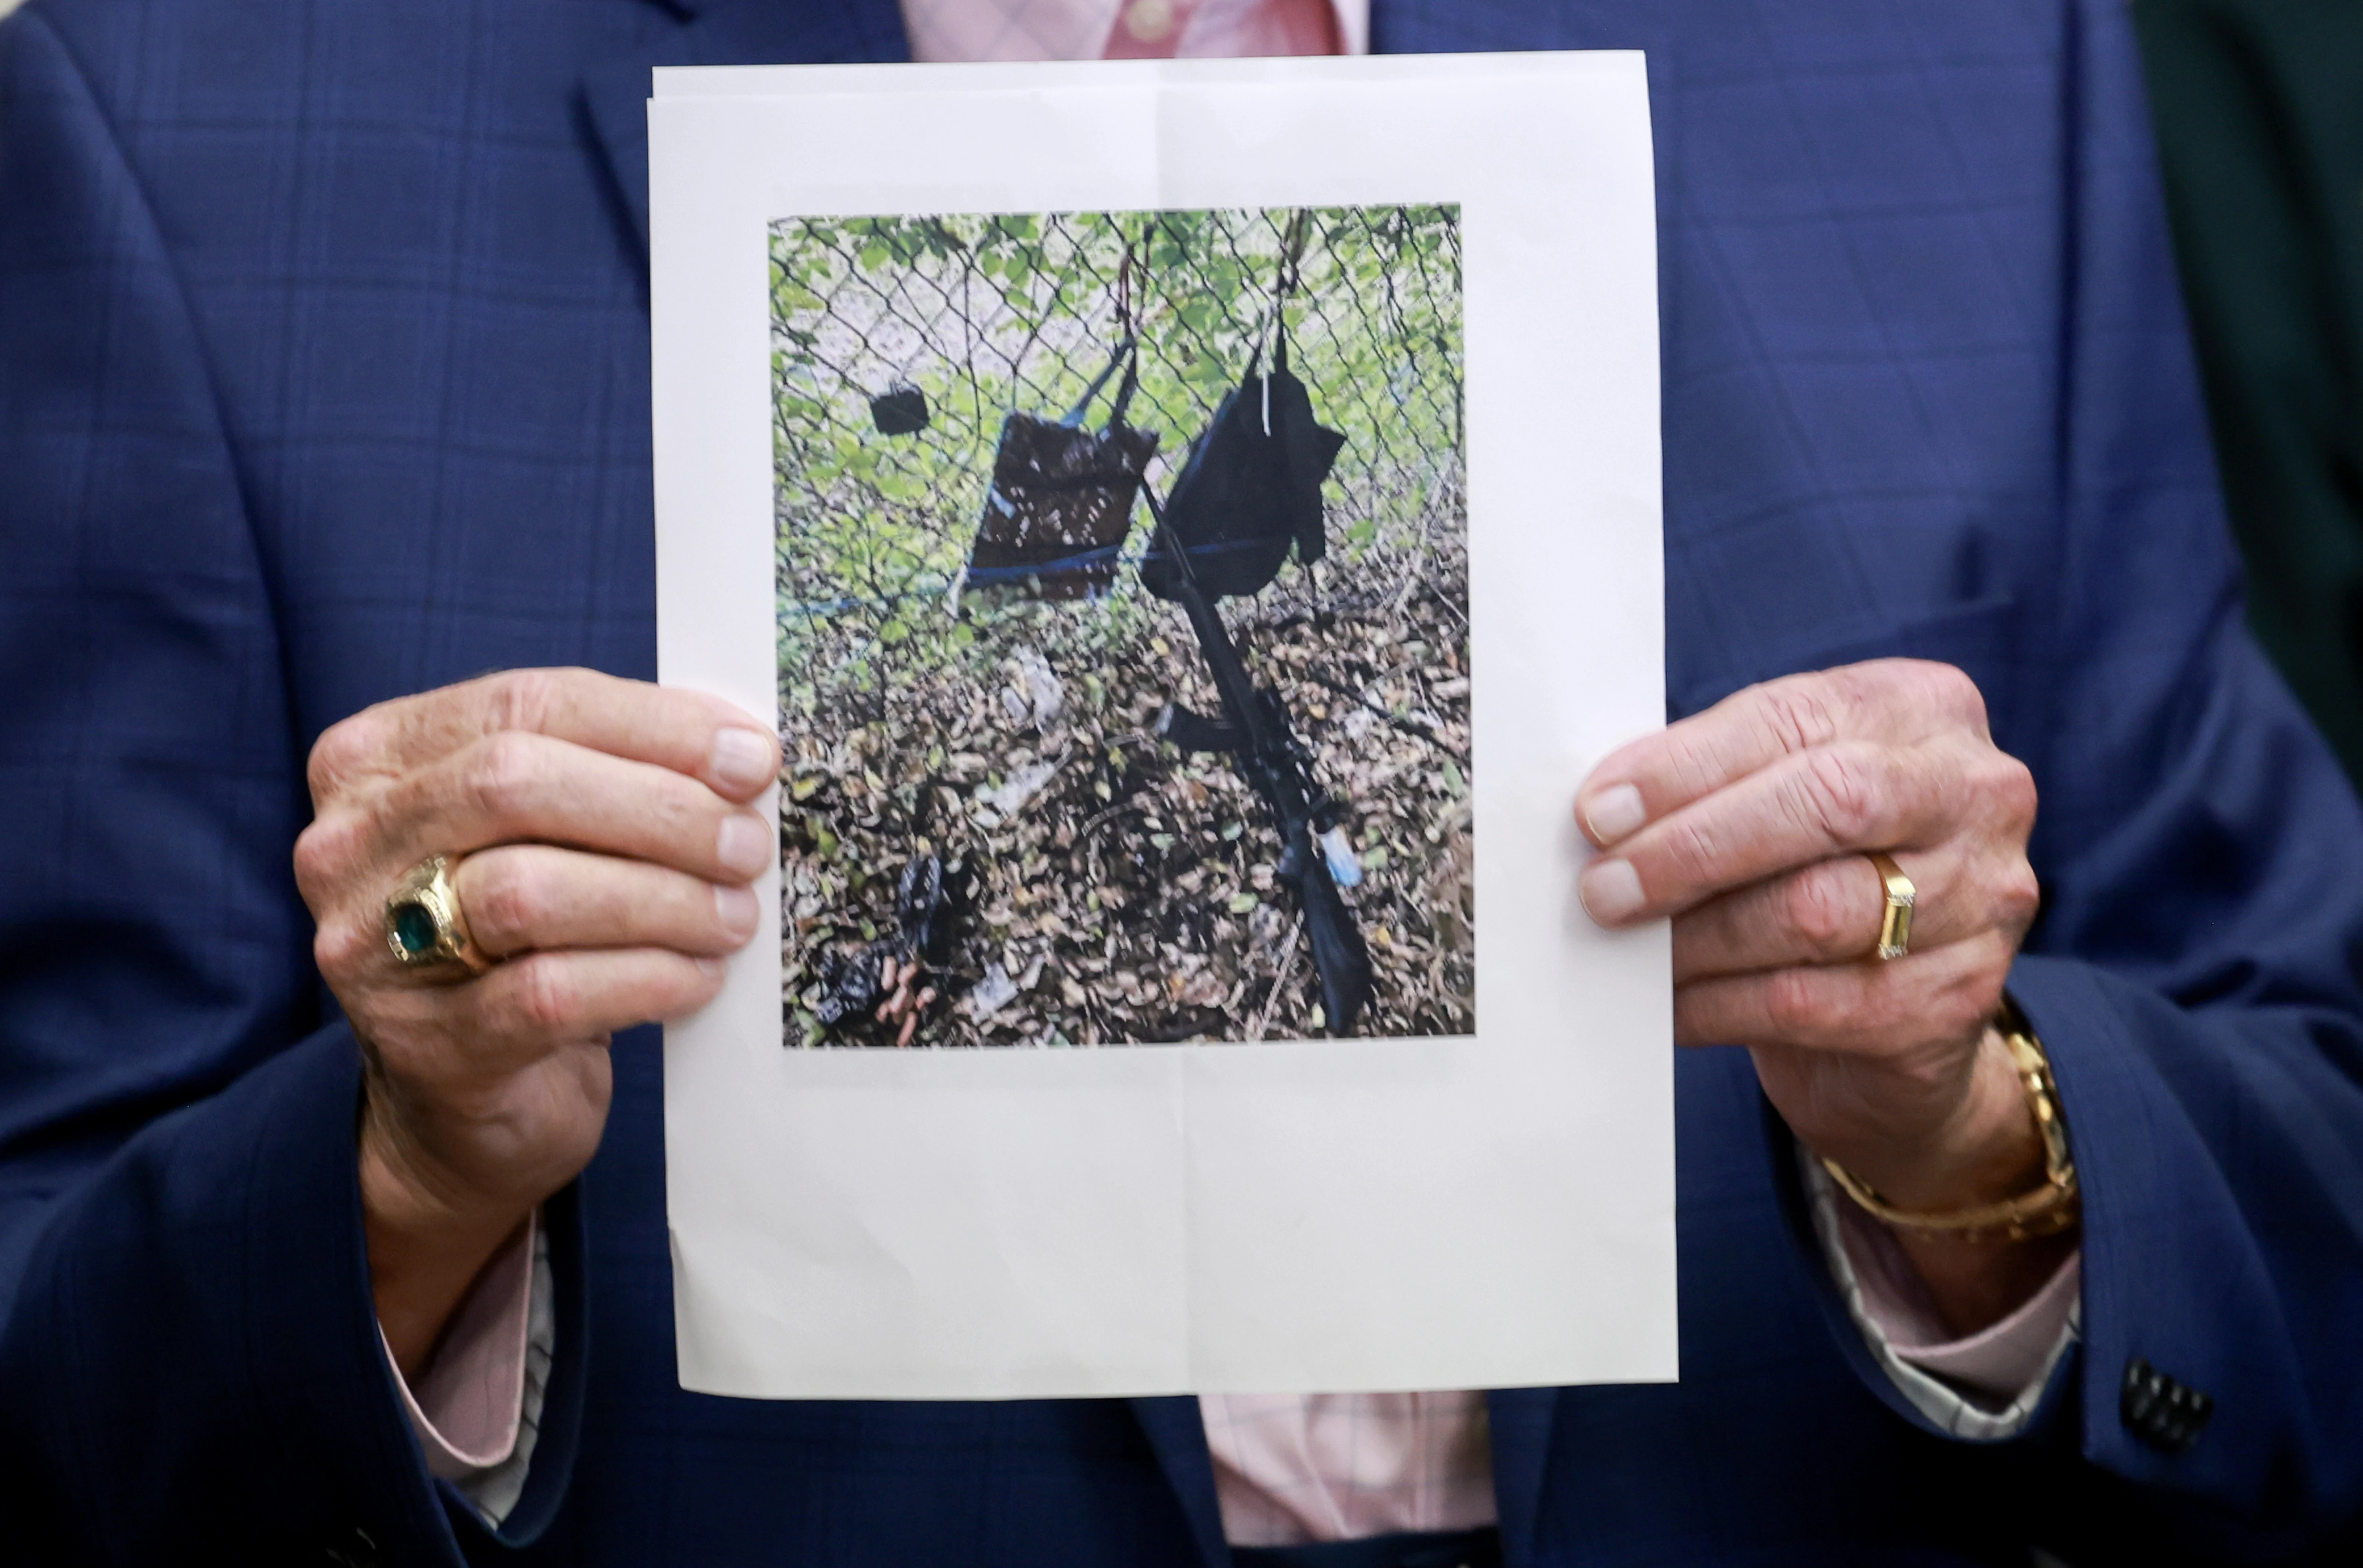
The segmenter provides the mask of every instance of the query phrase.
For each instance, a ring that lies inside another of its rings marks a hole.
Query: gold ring
[[[493,966],[470,933],[451,876],[458,862],[441,854],[426,859],[407,871],[383,905],[383,924],[387,943],[396,960],[408,969],[430,969],[457,962],[477,975]]]
[[[1869,851],[1865,853],[1883,883],[1884,908],[1875,955],[1880,961],[1891,961],[1906,955],[1909,951],[1914,909],[1916,896],[1915,886],[1891,857],[1882,852]]]

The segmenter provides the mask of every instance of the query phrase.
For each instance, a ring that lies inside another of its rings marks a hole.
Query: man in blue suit
[[[773,767],[772,740],[719,705],[653,690],[642,99],[650,64],[900,57],[893,0],[516,0],[495,6],[39,0],[0,27],[0,1483],[11,1543],[37,1560],[151,1562],[224,1542],[260,1561],[1220,1564],[1228,1550],[1193,1403],[749,1404],[684,1394],[673,1382],[656,1051],[636,1022],[695,1006],[749,926],[742,892],[770,841],[744,807]],[[2292,1551],[2363,1499],[2363,815],[2246,634],[2168,261],[2124,23],[2111,0],[1992,6],[1379,0],[1380,49],[1647,48],[1660,162],[1670,717],[1570,792],[1602,854],[1581,889],[1602,920],[1677,919],[1682,1383],[1490,1395],[1492,1496],[1508,1559],[1539,1563],[2009,1562],[2041,1543],[2079,1562]],[[403,1397],[480,1270],[535,1211],[547,1241],[535,1430],[497,1507],[430,1476]],[[1838,1205],[1800,1147],[1850,1173],[1948,1331],[2005,1320],[2079,1257],[2081,1301],[2063,1347],[1999,1410],[1906,1366],[1814,1229]],[[380,910],[407,866],[449,854],[492,969],[405,970],[383,946]],[[1886,853],[1922,888],[1910,954],[1874,962]],[[2055,1078],[2022,1071],[1997,1021],[2004,984]],[[2069,1188],[2036,1121],[2056,1100],[2073,1140]]]

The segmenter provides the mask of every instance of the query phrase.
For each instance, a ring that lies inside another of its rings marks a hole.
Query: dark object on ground
[[[895,436],[915,434],[926,428],[931,420],[924,392],[916,386],[907,384],[897,384],[871,399],[871,408],[874,427],[882,435]]]
[[[1301,565],[1318,561],[1326,552],[1320,489],[1346,439],[1317,423],[1305,384],[1287,370],[1285,339],[1281,339],[1269,376],[1251,372],[1242,384],[1226,395],[1193,452],[1164,508],[1164,533],[1153,541],[1141,564],[1142,584],[1159,597],[1177,600],[1182,556],[1199,589],[1212,598],[1255,594],[1274,581],[1293,543]]]
[[[948,955],[953,906],[951,882],[939,857],[930,853],[915,857],[905,866],[897,888],[896,917],[899,932],[906,944],[905,956],[915,956],[929,963],[941,963]]]
[[[1158,443],[1158,435],[1123,425],[1123,413],[1137,383],[1133,339],[1126,339],[1070,414],[1057,423],[1026,413],[1011,413],[1004,419],[985,506],[961,583],[961,591],[1007,587],[1045,599],[1074,598],[1105,591],[1112,585],[1143,472]],[[1126,370],[1106,428],[1097,434],[1082,428],[1082,416],[1118,367]]]
[[[832,951],[822,957],[818,970],[823,992],[815,1014],[826,1029],[871,1018],[895,989],[885,979],[890,960],[906,976],[920,967],[941,964],[949,954],[955,902],[941,859],[933,853],[915,856],[906,863],[897,884],[894,929],[850,952]]]

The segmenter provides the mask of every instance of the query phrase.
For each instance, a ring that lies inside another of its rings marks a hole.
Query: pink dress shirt
[[[1367,52],[1369,0],[904,0],[903,9],[914,57],[920,61],[1007,61],[1104,58],[1248,57]]]
[[[1459,1391],[1347,1395],[1207,1395],[1201,1401],[1226,1535],[1234,1545],[1265,1546],[1475,1527],[1496,1520],[1486,1408],[1481,1393]],[[2072,1257],[2037,1296],[2007,1318],[1966,1340],[1947,1340],[1900,1249],[1880,1226],[1837,1195],[1808,1161],[1822,1249],[1876,1358],[1923,1413],[1963,1436],[2003,1437],[2031,1416],[2033,1398],[2074,1331],[2079,1265]],[[1369,0],[902,0],[914,56],[923,61],[1288,55],[1367,52]],[[488,1268],[406,1401],[433,1473],[460,1481],[483,1510],[497,1518],[520,1493],[539,1389],[533,1367],[547,1365],[550,1345],[547,1273],[528,1230]]]

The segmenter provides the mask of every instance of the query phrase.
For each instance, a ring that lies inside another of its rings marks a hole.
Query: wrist
[[[418,1169],[382,1132],[372,1133],[373,1118],[365,1114],[357,1153],[364,1235],[373,1301],[380,1327],[405,1379],[414,1378],[424,1367],[449,1318],[486,1264],[530,1218],[534,1204],[467,1197]]]
[[[2076,1177],[2048,1067],[2039,1045],[2012,1010],[2008,1033],[1991,1026],[1981,1040],[1956,1114],[1947,1118],[1941,1134],[1917,1140],[1904,1151],[1918,1156],[1880,1166],[1882,1185],[1874,1191],[1858,1173],[1825,1158],[1824,1164],[1849,1199],[1885,1225],[1911,1261],[1943,1320],[1958,1336],[1976,1332],[2009,1315],[2036,1292],[2079,1245]]]
[[[1990,1023],[1977,1045],[1952,1109],[1926,1131],[1908,1140],[1885,1139],[1874,1146],[1845,1151],[1815,1151],[1836,1161],[1895,1208],[1918,1213],[1947,1213],[1999,1202],[2029,1191],[2044,1180],[2047,1158],[2045,1141],[2010,1045],[2001,1029]]]

